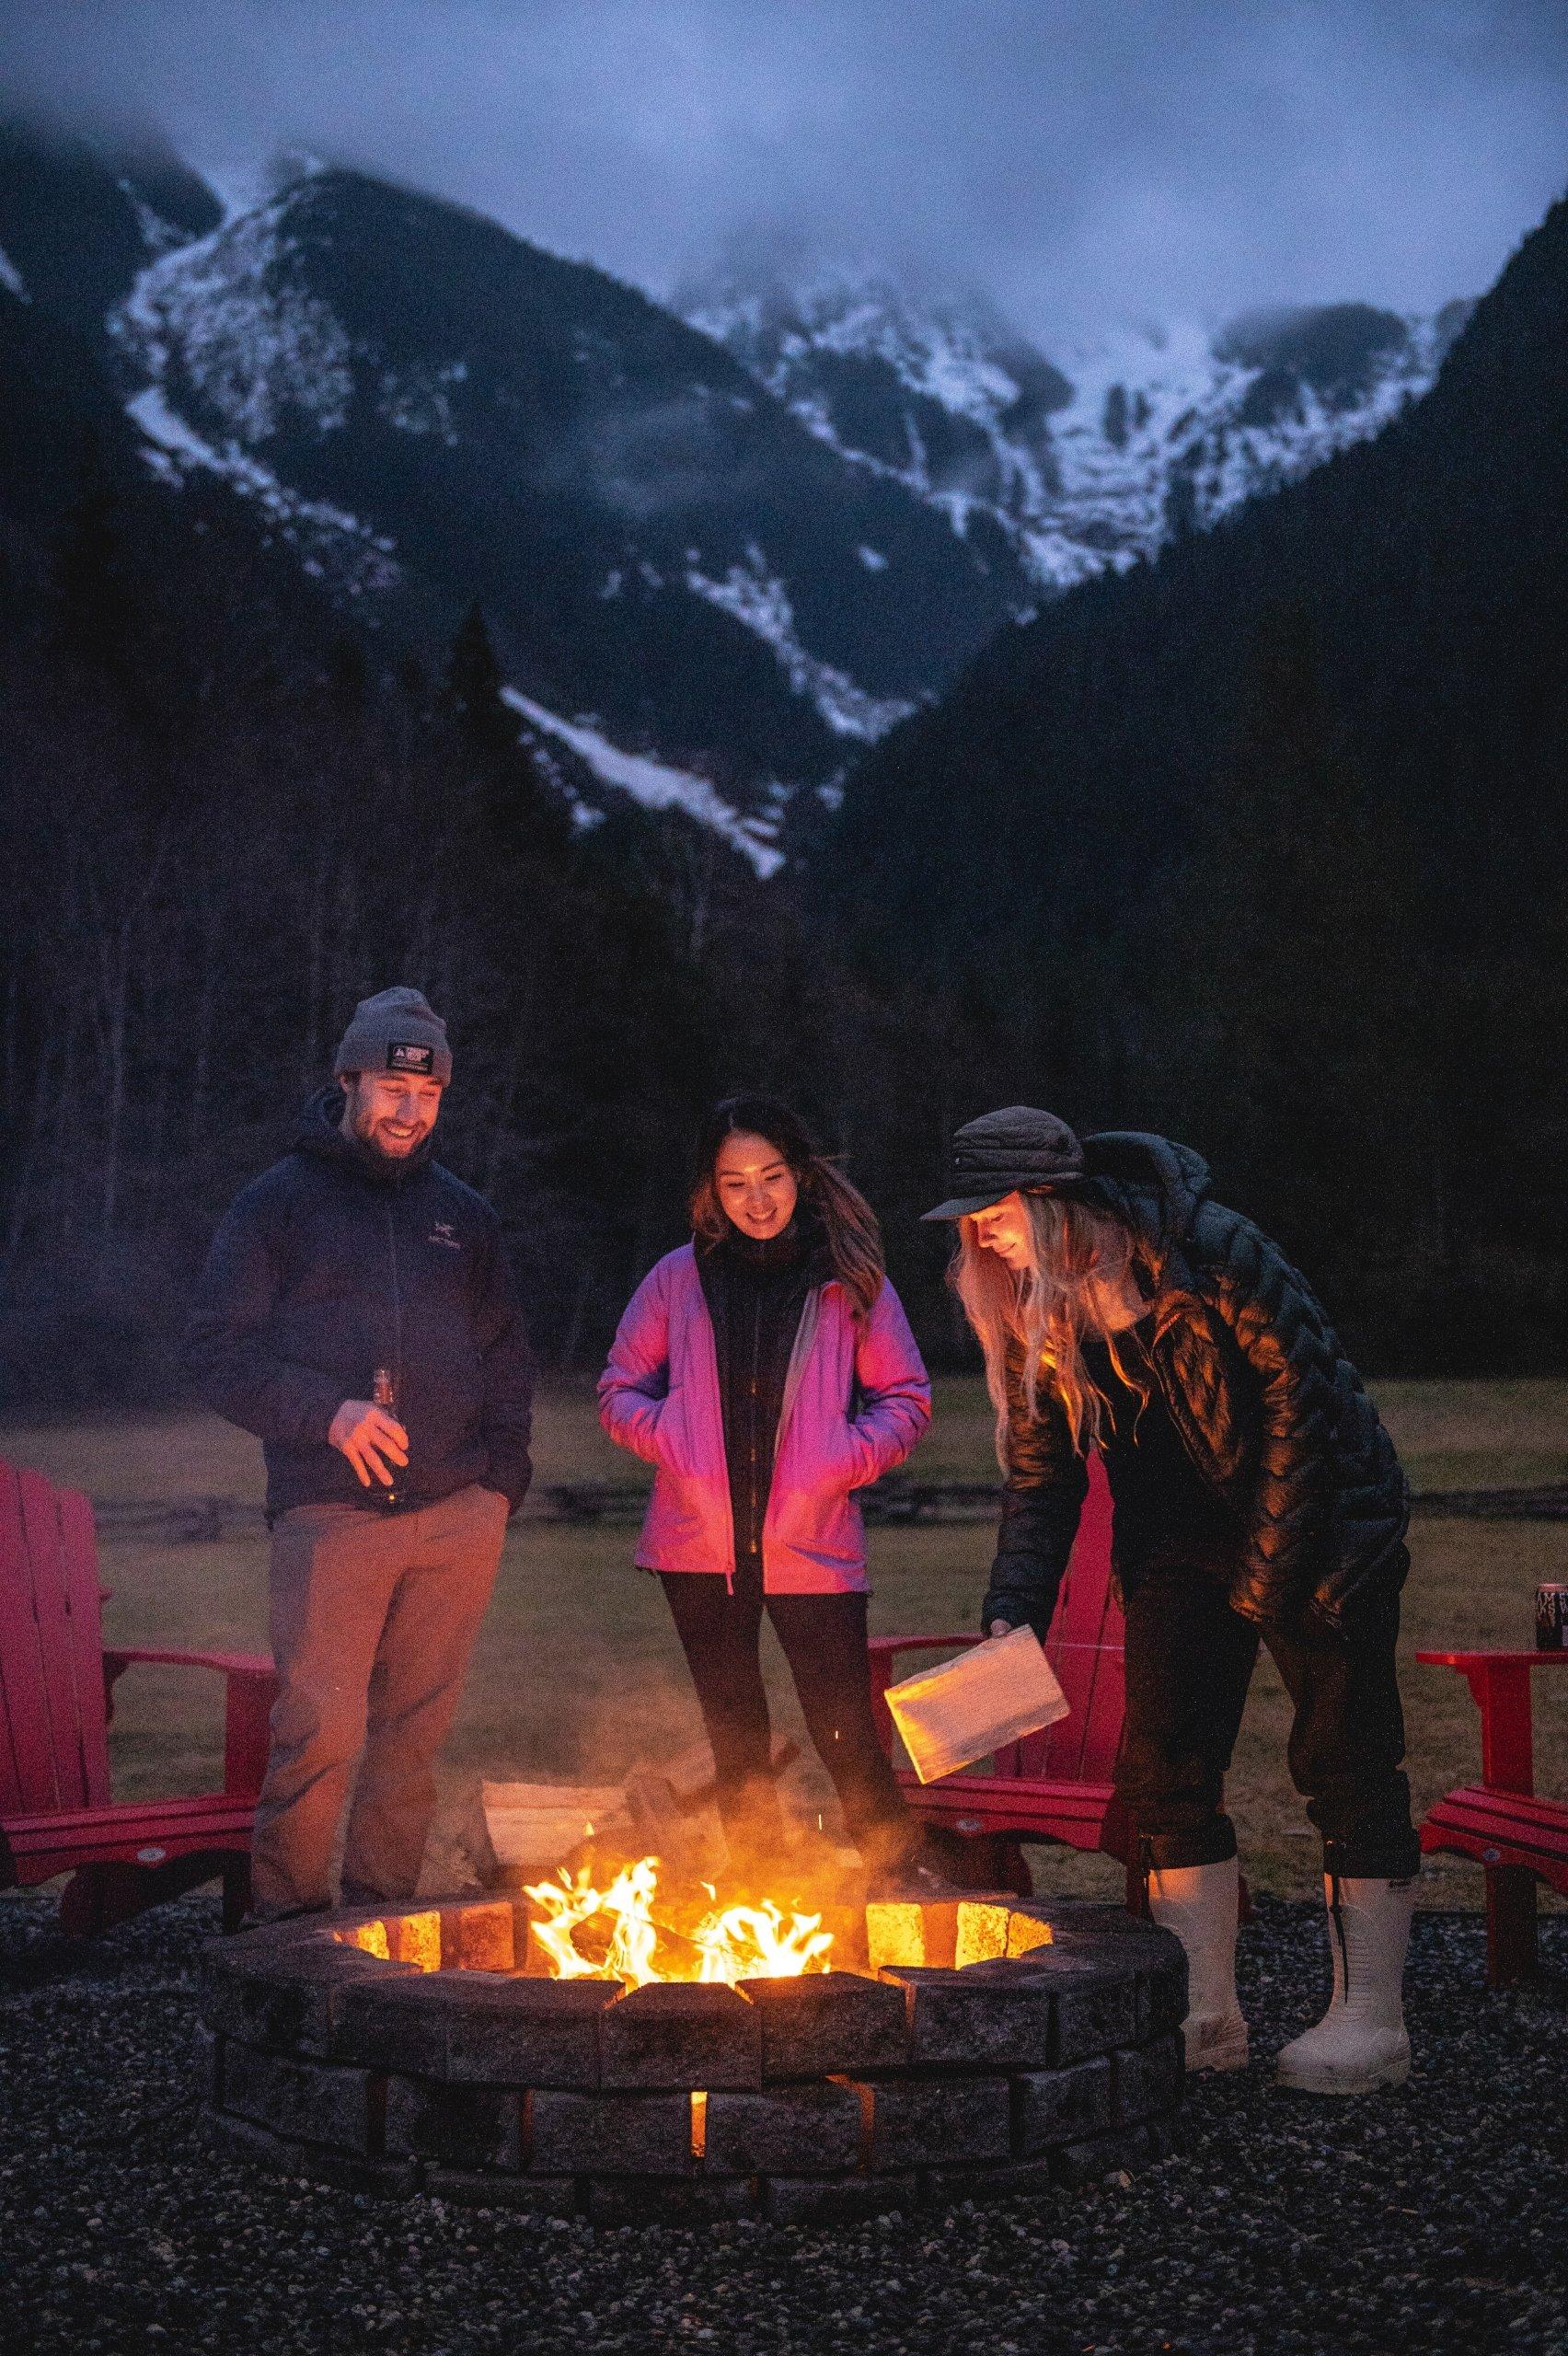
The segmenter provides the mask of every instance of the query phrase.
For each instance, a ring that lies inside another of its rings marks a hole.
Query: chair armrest
[[[156,1647],[106,1648],[103,1657],[107,1715],[112,1716],[112,1686],[130,1666],[142,1664],[208,1669],[224,1676],[226,1682],[224,1792],[227,1797],[252,1798],[259,1792],[267,1761],[269,1718],[276,1689],[276,1671],[270,1657]]]
[[[210,1669],[227,1677],[264,1676],[271,1679],[275,1671],[270,1657],[225,1652],[136,1646],[104,1648],[105,1683],[111,1683],[133,1664],[169,1665]]]
[[[1533,1796],[1533,1735],[1530,1674],[1539,1668],[1568,1664],[1568,1653],[1499,1648],[1456,1651],[1417,1650],[1418,1664],[1452,1669],[1464,1676],[1482,1715],[1482,1783],[1493,1789]]]
[[[1458,1650],[1418,1649],[1414,1657],[1420,1664],[1449,1667],[1467,1674],[1474,1668],[1502,1666],[1525,1669],[1568,1669],[1568,1650],[1551,1651],[1530,1648],[1476,1648]]]
[[[898,1652],[917,1650],[948,1649],[972,1646],[986,1640],[977,1630],[958,1634],[925,1634],[904,1636],[872,1636],[868,1639],[868,1649],[873,1657],[890,1658]]]

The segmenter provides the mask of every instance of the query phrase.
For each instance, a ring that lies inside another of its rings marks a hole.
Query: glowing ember
[[[821,1914],[785,1913],[772,1901],[719,1907],[711,1885],[703,1886],[713,1903],[706,1911],[657,1900],[659,1859],[650,1856],[624,1867],[604,1889],[595,1886],[586,1867],[573,1877],[564,1868],[557,1880],[526,1887],[526,1894],[541,1911],[531,1925],[534,1942],[554,1978],[609,1976],[638,1987],[656,1981],[732,1984],[754,1977],[793,1977],[827,1970],[833,1934],[822,1929]]]

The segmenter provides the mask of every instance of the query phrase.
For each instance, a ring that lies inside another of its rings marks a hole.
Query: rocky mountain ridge
[[[1151,556],[1176,533],[1205,527],[1376,432],[1428,387],[1471,306],[1457,301],[1428,319],[1352,303],[1255,313],[1216,332],[1193,322],[1129,329],[1048,357],[985,302],[968,294],[915,298],[877,269],[832,269],[791,282],[763,270],[721,271],[682,289],[676,302],[692,323],[726,346],[818,436],[854,463],[903,483],[946,513],[960,534],[982,520],[1009,535],[1040,595]]]
[[[149,143],[119,152],[0,127],[0,293],[90,352],[133,433],[138,466],[172,495],[200,482],[242,502],[267,549],[285,552],[317,595],[386,652],[441,649],[475,602],[485,613],[523,729],[586,825],[624,800],[682,807],[769,872],[811,816],[860,752],[947,688],[995,634],[1085,576],[1126,565],[1373,428],[1429,381],[1445,329],[1351,306],[1242,324],[1223,342],[1148,338],[1057,367],[983,303],[917,300],[883,281],[826,279],[797,291],[711,285],[683,318],[588,265],[561,260],[475,214],[359,173],[307,167],[258,204],[227,208],[179,158]]]

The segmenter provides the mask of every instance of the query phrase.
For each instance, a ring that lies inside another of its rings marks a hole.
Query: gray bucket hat
[[[961,1126],[953,1136],[950,1178],[954,1190],[951,1197],[921,1216],[927,1220],[955,1220],[987,1208],[1012,1193],[1052,1191],[1082,1184],[1086,1177],[1084,1149],[1076,1134],[1056,1116],[1030,1106],[1011,1106],[987,1114]]]

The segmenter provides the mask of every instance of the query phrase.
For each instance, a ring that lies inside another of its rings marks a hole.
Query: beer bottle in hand
[[[390,1369],[382,1367],[375,1369],[373,1380],[373,1403],[393,1416],[397,1414],[396,1384]],[[378,1481],[374,1484],[372,1494],[378,1504],[386,1509],[397,1508],[403,1501],[403,1494],[399,1484],[399,1467],[388,1465],[392,1477],[390,1484],[385,1486]]]

